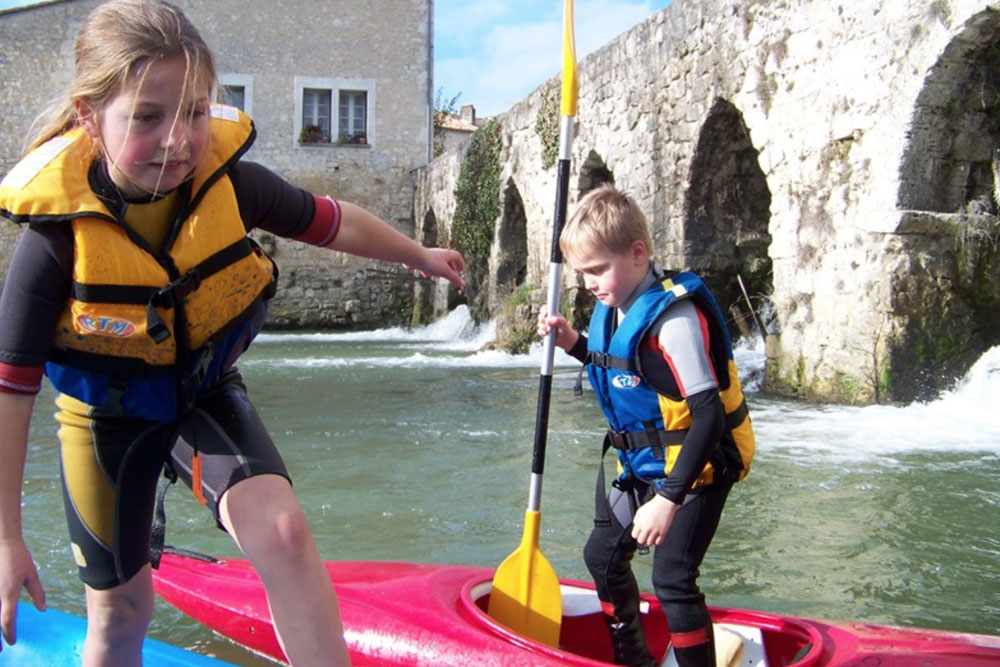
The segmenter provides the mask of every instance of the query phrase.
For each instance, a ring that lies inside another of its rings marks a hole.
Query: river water
[[[822,406],[769,397],[758,390],[764,350],[738,345],[737,352],[759,445],[750,476],[734,488],[700,580],[710,603],[812,617],[1000,634],[1000,347],[987,352],[957,387],[932,402],[899,407]],[[519,545],[528,494],[541,348],[521,356],[479,349],[494,336],[491,327],[475,327],[463,306],[434,325],[411,331],[392,329],[364,333],[262,334],[240,363],[253,399],[280,446],[324,559],[400,560],[495,567]],[[543,490],[541,548],[561,577],[588,579],[580,554],[593,513],[593,485],[604,422],[588,387],[582,397],[572,396],[578,363],[557,352]],[[52,607],[83,615],[82,591],[68,546],[58,481],[55,430],[47,389],[36,407],[25,482],[24,525]],[[182,487],[168,493],[168,543],[217,555],[238,556],[234,546]],[[243,665],[270,664],[229,645],[159,600],[150,635]],[[634,561],[641,587],[650,591],[650,556]]]

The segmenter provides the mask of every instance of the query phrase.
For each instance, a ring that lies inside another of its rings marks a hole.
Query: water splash
[[[456,349],[478,349],[495,338],[495,321],[478,326],[472,318],[467,306],[460,305],[444,317],[426,326],[406,328],[402,327],[392,327],[369,331],[297,333],[271,332],[262,333],[255,339],[255,343],[324,342],[365,342],[444,343],[452,345]]]
[[[761,450],[778,449],[797,456],[806,451],[841,460],[889,460],[896,453],[919,451],[961,451],[1000,454],[1000,346],[987,351],[955,388],[933,401],[902,406],[872,406],[862,407],[815,404],[770,398],[761,392],[766,358],[763,344],[757,337],[736,342],[734,354],[751,408]],[[294,358],[268,358],[255,363],[277,366],[297,366],[309,368],[351,366],[417,368],[539,368],[543,351],[542,342],[535,343],[526,354],[516,355],[484,347],[495,338],[495,322],[477,326],[465,306],[460,306],[443,318],[425,327],[384,329],[375,331],[338,333],[264,333],[257,339],[261,343],[317,343],[332,346],[318,355]],[[557,349],[554,361],[556,386],[565,387],[574,384],[580,363]],[[347,343],[374,344],[378,349],[376,355],[344,356],[335,345]]]
[[[821,451],[844,460],[875,459],[892,464],[892,457],[902,453],[939,451],[981,453],[991,456],[1000,455],[1000,347],[995,347],[985,353],[955,387],[935,400],[902,406],[879,405],[862,407],[805,404],[761,399],[753,412],[759,441],[802,451]]]

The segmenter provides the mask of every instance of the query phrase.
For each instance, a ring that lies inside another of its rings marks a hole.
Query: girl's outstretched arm
[[[341,209],[340,227],[333,239],[325,247],[351,254],[386,261],[400,263],[408,268],[420,271],[423,275],[444,277],[461,289],[466,284],[460,274],[465,268],[464,260],[458,251],[444,248],[427,248],[395,229],[372,213],[361,207],[347,202],[339,202]]]

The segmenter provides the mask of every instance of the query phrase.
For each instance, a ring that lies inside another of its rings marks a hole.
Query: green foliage
[[[528,283],[523,283],[517,287],[511,298],[511,303],[515,306],[527,303],[530,303],[532,293],[538,288]]]
[[[866,401],[867,393],[863,382],[855,377],[841,372],[835,373],[834,382],[838,389],[835,396],[841,398],[847,403],[851,405]]]
[[[473,134],[465,159],[462,164],[455,190],[456,207],[452,228],[452,244],[464,255],[469,272],[467,290],[473,317],[479,321],[486,317],[485,288],[490,254],[496,223],[501,211],[500,196],[500,167],[501,127],[499,121],[492,119]]]
[[[537,316],[538,308],[534,305],[533,298],[537,292],[537,288],[529,284],[525,283],[518,286],[508,297],[501,307],[497,316],[497,333],[495,347],[513,354],[524,354],[528,352],[531,346],[539,340],[537,334]]]
[[[433,121],[433,157],[437,157],[444,152],[446,131],[444,125],[444,121],[446,117],[455,115],[458,108],[457,103],[461,95],[461,91],[449,100],[444,100],[444,95],[443,88],[439,88],[436,93],[434,102]]]
[[[543,169],[548,169],[556,163],[558,157],[560,112],[559,87],[550,84],[542,93],[542,102],[536,118],[535,128],[536,134],[540,137],[542,145],[541,161]]]
[[[299,142],[305,144],[326,143],[330,143],[331,139],[329,135],[324,133],[322,129],[317,125],[310,125],[302,128],[299,137]]]

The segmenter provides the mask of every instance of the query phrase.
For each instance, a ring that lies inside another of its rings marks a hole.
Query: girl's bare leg
[[[279,475],[266,474],[252,477],[237,483],[223,495],[220,506],[220,519],[262,579],[279,642],[294,667],[342,667],[350,664],[337,602],[330,580],[316,548],[308,523],[288,481]]]

